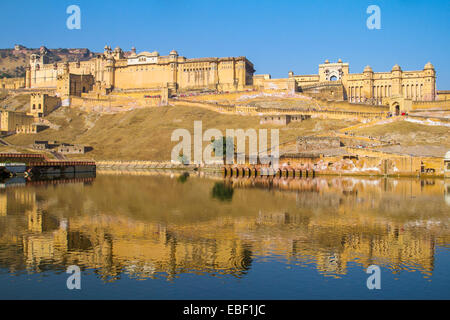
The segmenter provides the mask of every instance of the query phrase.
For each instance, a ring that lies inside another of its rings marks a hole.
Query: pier
[[[96,173],[96,165],[94,161],[76,161],[54,160],[49,160],[45,155],[39,154],[24,154],[0,153],[0,163],[4,163],[6,165],[0,166],[0,170],[3,174],[20,175],[32,176],[35,175],[58,175],[62,176],[67,175],[73,175],[81,173]],[[23,164],[23,168],[20,172],[15,169],[13,172],[7,169],[14,163],[18,163]]]

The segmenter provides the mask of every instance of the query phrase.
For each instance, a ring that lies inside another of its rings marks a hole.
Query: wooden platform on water
[[[32,175],[40,175],[45,174],[60,175],[77,173],[94,172],[96,171],[96,166],[95,161],[82,161],[50,160],[43,154],[30,154],[8,153],[0,153],[0,163],[25,163],[25,174]]]

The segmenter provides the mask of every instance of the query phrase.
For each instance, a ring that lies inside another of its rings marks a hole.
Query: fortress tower
[[[423,100],[427,101],[431,101],[435,100],[436,92],[435,81],[436,83],[436,73],[433,65],[429,62],[424,66],[423,73],[424,71],[424,73],[423,94],[422,92]]]

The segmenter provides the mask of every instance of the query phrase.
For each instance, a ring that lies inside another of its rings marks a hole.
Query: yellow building
[[[167,55],[160,55],[157,51],[137,53],[134,47],[127,53],[118,47],[111,51],[111,46],[105,46],[104,52],[87,61],[56,63],[50,64],[46,51],[31,55],[25,78],[25,88],[56,89],[57,94],[63,99],[75,96],[85,98],[98,99],[113,92],[117,94],[139,93],[141,97],[152,93],[141,93],[150,90],[167,90],[168,96],[189,91],[239,91],[251,89],[280,90],[291,92],[300,92],[311,97],[339,101],[377,105],[397,105],[400,98],[406,99],[407,103],[419,104],[437,100],[449,100],[450,93],[436,90],[436,73],[432,63],[427,63],[422,70],[404,71],[397,64],[388,72],[375,72],[367,65],[361,73],[350,73],[349,63],[339,60],[333,63],[327,60],[318,66],[318,74],[296,75],[291,70],[286,78],[272,79],[269,74],[254,75],[254,65],[245,57],[207,58],[188,58],[181,56],[174,49]],[[406,106],[400,111],[408,111]],[[158,106],[166,104],[157,102]]]
[[[57,92],[62,99],[66,98],[70,96],[80,96],[84,93],[88,93],[93,88],[94,84],[94,77],[89,74],[82,74],[80,75],[76,74],[68,73],[68,68],[66,63],[67,73],[57,76]]]
[[[168,87],[172,93],[180,91],[193,90],[208,90],[229,91],[242,90],[248,86],[252,86],[254,69],[252,63],[244,57],[212,58],[199,58],[189,59],[179,55],[174,49],[169,55],[160,56],[158,52],[142,52],[137,54],[134,47],[130,53],[125,53],[118,47],[112,50],[109,46],[105,46],[104,53],[88,61],[82,61],[60,64],[48,64],[48,59],[44,51],[41,55],[33,54],[30,59],[30,65],[26,73],[26,88],[55,88],[59,86],[58,79],[67,74],[80,75],[92,75],[94,80],[92,84],[99,82],[103,88],[119,91],[127,91]],[[85,90],[90,90],[86,85]]]
[[[22,77],[18,78],[0,78],[0,89],[6,89],[13,90],[25,87],[25,79]]]
[[[30,98],[30,111],[28,114],[36,117],[40,117],[48,115],[50,113],[60,105],[61,101],[59,97],[49,96],[48,94],[40,93],[31,93]]]
[[[450,90],[438,90],[437,93],[438,100],[445,101],[450,100]]]
[[[450,178],[450,151],[448,151],[445,156],[444,159],[444,168],[445,178]]]
[[[34,122],[34,117],[26,114],[22,112],[8,111],[4,110],[0,112],[0,131],[5,132],[10,132],[23,131],[25,127],[30,129],[30,133]]]
[[[255,75],[254,80],[255,86],[266,89],[290,90],[321,97],[337,100],[346,100],[355,103],[385,104],[385,99],[387,98],[400,96],[413,101],[432,101],[436,100],[436,73],[434,67],[431,63],[427,63],[423,70],[413,71],[403,71],[400,66],[396,64],[391,71],[385,72],[374,72],[370,66],[365,66],[363,73],[350,73],[348,64],[339,59],[337,63],[331,63],[327,60],[319,66],[318,74],[310,75],[296,75],[291,71],[286,79],[271,79],[270,75]]]

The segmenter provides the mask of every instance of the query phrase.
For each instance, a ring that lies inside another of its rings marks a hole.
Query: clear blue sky
[[[0,48],[11,48],[16,42],[32,48],[44,45],[49,48],[74,47],[85,47],[100,53],[106,44],[128,50],[134,45],[138,51],[158,51],[164,55],[174,48],[185,57],[247,56],[255,65],[256,73],[269,73],[274,77],[286,77],[289,69],[298,74],[316,74],[319,64],[325,60],[336,61],[340,58],[350,64],[350,72],[362,72],[365,65],[370,64],[374,71],[389,71],[396,62],[405,70],[420,70],[430,60],[436,68],[438,89],[450,89],[450,36],[450,1],[374,0],[305,1],[301,0],[290,1],[242,0],[238,1],[154,0],[105,1],[101,0],[69,0],[9,1],[1,0]],[[81,30],[70,30],[66,28],[66,9],[71,3],[81,7]],[[369,30],[366,26],[367,15],[366,8],[373,4],[381,7],[381,30]]]

